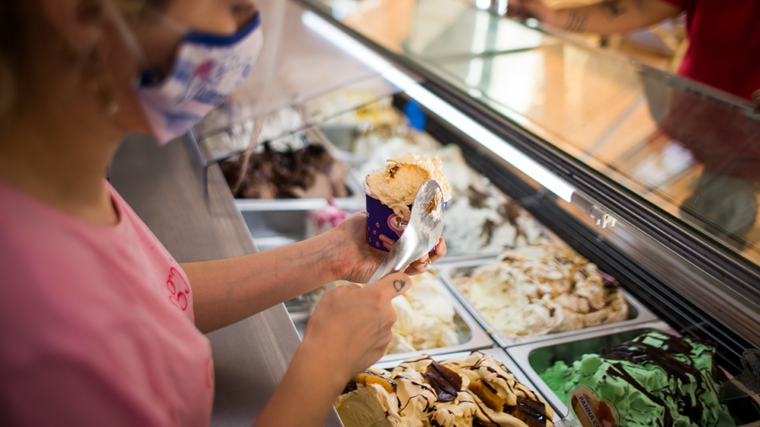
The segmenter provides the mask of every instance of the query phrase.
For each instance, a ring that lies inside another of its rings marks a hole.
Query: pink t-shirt
[[[147,227],[109,185],[120,222],[112,227],[92,225],[68,216],[0,183],[0,338],[0,426],[130,426],[208,426],[213,396],[213,378],[210,342],[195,328],[192,293],[187,278],[181,268]]]

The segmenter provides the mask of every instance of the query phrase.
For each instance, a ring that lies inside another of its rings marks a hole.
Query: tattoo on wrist
[[[627,9],[620,4],[622,0],[605,0],[600,3],[602,10],[607,16],[609,21],[611,21],[627,12]]]
[[[586,28],[588,21],[588,13],[577,10],[571,10],[566,24],[565,29],[572,32],[583,32]]]
[[[407,283],[403,280],[395,280],[393,283],[394,288],[397,292],[401,292],[404,288],[406,284]]]

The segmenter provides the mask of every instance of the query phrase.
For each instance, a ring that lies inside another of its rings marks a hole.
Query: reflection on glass
[[[666,210],[738,248],[752,250],[760,236],[755,228],[758,213],[756,187],[760,177],[760,159],[757,145],[760,141],[760,121],[741,106],[713,98],[684,86],[674,85],[658,73],[638,71],[624,62],[572,45],[546,45],[529,51],[483,58],[473,67],[473,60],[427,63],[440,75],[465,88],[473,86],[483,94],[490,106],[513,118],[518,117],[527,127],[570,154],[603,172]],[[473,76],[473,69],[480,70],[480,76]]]
[[[211,157],[218,159],[230,156],[260,142],[273,140],[374,100],[397,92],[398,90],[357,59],[346,54],[302,25],[301,20],[305,8],[292,2],[287,2],[284,7],[283,27],[288,29],[280,37],[265,37],[264,55],[242,87],[227,101],[212,112],[194,129],[199,141],[203,143]],[[262,14],[272,16],[272,1],[263,6]],[[268,72],[273,66],[275,70],[287,70],[287,72]]]
[[[394,0],[358,1],[326,0],[314,3],[328,11],[334,18],[389,50],[396,53],[402,53],[429,58],[446,58],[460,56],[470,56],[487,52],[500,52],[531,48],[545,43],[546,37],[541,33],[529,30],[517,23],[499,18],[486,11],[476,9],[467,2],[459,0]],[[476,38],[481,41],[473,42]]]
[[[344,23],[390,51],[407,57],[543,139],[616,181],[660,209],[718,238],[760,263],[760,225],[758,221],[758,184],[760,177],[760,117],[752,114],[749,102],[710,88],[637,65],[620,57],[568,42],[477,9],[467,2],[420,0],[377,0],[365,10],[358,8],[344,15]],[[391,29],[388,23],[392,13],[400,13],[399,24],[403,29]]]

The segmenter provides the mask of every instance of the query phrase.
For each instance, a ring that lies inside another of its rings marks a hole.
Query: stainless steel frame
[[[595,331],[605,330],[643,323],[657,321],[657,317],[637,300],[628,293],[625,297],[629,305],[629,310],[633,315],[629,320],[565,332],[525,338],[510,336],[493,327],[489,321],[470,303],[455,283],[454,278],[457,272],[474,268],[494,261],[493,258],[485,259],[481,258],[476,260],[446,263],[439,266],[441,278],[451,291],[463,304],[500,346],[507,347],[535,342],[559,339]]]

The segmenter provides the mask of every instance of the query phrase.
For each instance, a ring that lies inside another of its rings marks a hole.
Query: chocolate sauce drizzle
[[[700,390],[708,390],[701,372],[694,365],[691,355],[693,348],[689,343],[677,337],[662,335],[644,334],[631,341],[624,343],[612,348],[609,352],[600,357],[610,360],[622,360],[637,364],[650,364],[660,367],[668,377],[680,380],[682,384],[688,384],[696,382],[696,395],[701,394]],[[664,400],[669,397],[677,404],[677,412],[681,415],[688,417],[693,424],[700,425],[705,408],[698,398],[693,403],[690,396],[680,392],[680,387],[673,390],[666,388],[654,391],[648,390],[627,372],[624,365],[620,363],[614,363],[607,371],[610,377],[622,379],[647,397],[653,402],[664,408],[664,416],[662,422],[658,422],[658,427],[668,427],[674,425],[674,419],[670,409]],[[645,338],[661,340],[663,344],[658,347],[647,344],[643,342]],[[675,358],[676,354],[682,355],[687,361],[683,362]]]
[[[538,401],[527,400],[523,402],[520,402],[515,406],[510,407],[505,404],[504,411],[526,423],[530,427],[545,427],[547,424],[547,417],[545,404]]]
[[[442,402],[448,402],[452,401],[457,397],[458,393],[461,389],[462,383],[462,378],[455,372],[437,362],[433,361],[428,367],[425,373],[425,377],[437,392],[438,400]]]
[[[503,412],[507,413],[521,420],[530,427],[546,427],[548,419],[546,415],[546,404],[537,400],[526,399],[515,406],[504,405]],[[510,379],[501,374],[495,369],[489,366],[482,366],[483,362],[486,358],[482,357],[475,363],[467,368],[473,370],[483,367],[504,381],[511,393],[515,394],[514,389],[519,383],[513,378],[511,382]],[[497,391],[491,385],[484,381],[481,382],[496,395]],[[504,372],[509,372],[505,366],[497,360],[494,360]],[[486,417],[493,422],[490,416],[475,402]],[[531,392],[532,397],[535,398],[535,394]]]

